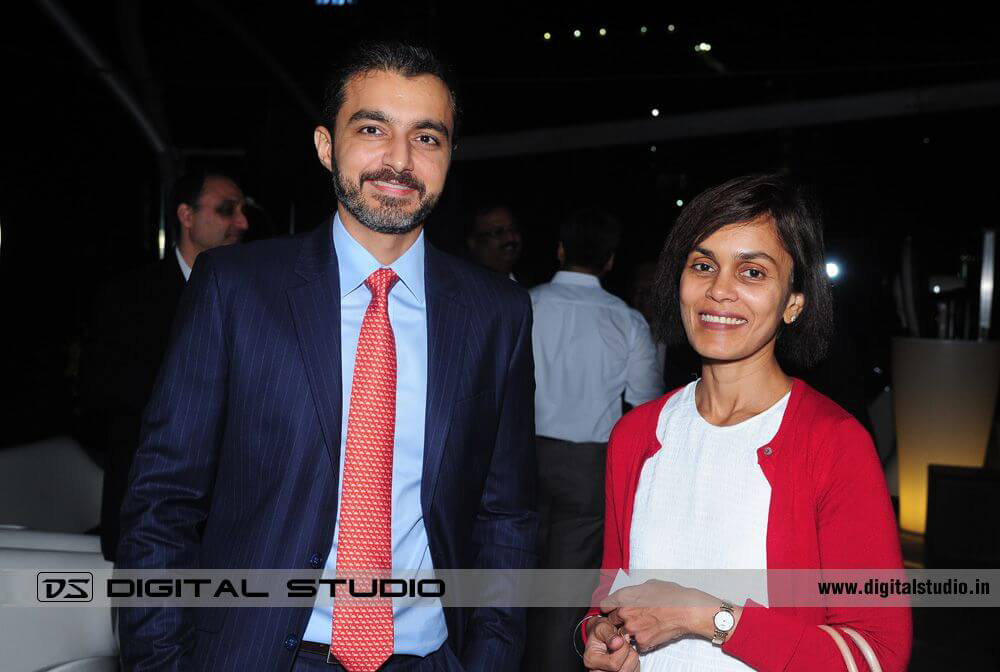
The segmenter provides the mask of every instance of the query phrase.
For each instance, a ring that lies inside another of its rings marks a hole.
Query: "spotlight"
[[[551,34],[550,32],[545,32],[543,35],[543,39],[547,41],[551,40],[552,35]]]
[[[712,45],[706,42],[702,42],[694,46],[694,50],[699,53],[711,51]]]
[[[650,148],[650,152],[655,153],[657,150],[657,146],[655,145],[651,145]]]
[[[684,201],[681,199],[677,199],[675,202],[677,207],[681,207],[684,205]]]
[[[830,279],[834,279],[838,277],[840,273],[840,269],[839,265],[835,262],[826,262],[826,270],[827,274]]]
[[[648,30],[649,29],[645,26],[641,26],[640,29],[640,33],[642,34],[646,34]]]
[[[658,108],[652,108],[651,111],[651,115],[654,117],[658,117],[660,113]]]
[[[607,35],[607,31],[604,27],[600,28],[598,32],[599,36],[603,37]]]
[[[668,32],[672,32],[671,33],[675,32],[675,25],[673,24],[669,24],[667,27]]]
[[[580,38],[582,34],[581,30],[577,29],[573,31],[573,37],[576,38]]]

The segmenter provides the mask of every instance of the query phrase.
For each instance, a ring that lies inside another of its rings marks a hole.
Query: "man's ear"
[[[331,133],[325,126],[317,126],[314,131],[314,142],[319,160],[329,171],[333,172],[332,162],[333,140]]]
[[[194,211],[189,205],[183,203],[178,205],[176,213],[182,228],[191,229]]]

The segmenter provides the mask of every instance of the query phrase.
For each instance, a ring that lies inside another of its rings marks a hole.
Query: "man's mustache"
[[[407,173],[397,173],[389,169],[385,169],[380,171],[372,171],[360,174],[360,182],[370,181],[381,181],[397,183],[405,187],[417,190],[422,197],[425,191],[425,185],[411,174]]]

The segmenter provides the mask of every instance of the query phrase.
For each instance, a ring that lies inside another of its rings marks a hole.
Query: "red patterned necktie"
[[[370,275],[365,282],[371,293],[371,300],[364,316],[357,348],[348,418],[336,567],[338,578],[357,577],[360,591],[370,590],[372,577],[388,577],[392,566],[391,531],[393,445],[396,404],[396,357],[394,337],[388,314],[388,293],[399,278],[390,268],[380,268]],[[372,672],[378,669],[393,652],[394,642],[391,598],[361,598],[339,597],[334,600],[330,653],[350,672]]]

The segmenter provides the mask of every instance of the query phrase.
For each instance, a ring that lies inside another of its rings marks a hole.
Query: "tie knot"
[[[368,287],[374,299],[378,299],[384,302],[387,298],[389,292],[399,279],[398,275],[390,268],[380,268],[371,274],[365,281],[366,286]]]

